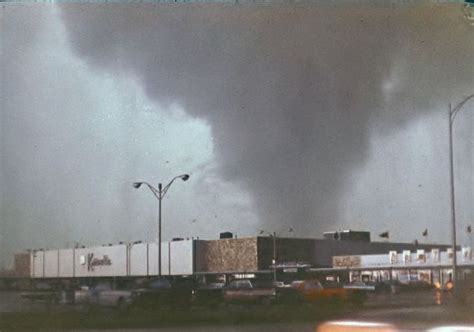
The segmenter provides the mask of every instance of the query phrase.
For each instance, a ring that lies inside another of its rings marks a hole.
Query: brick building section
[[[198,241],[196,245],[196,272],[214,272],[218,273],[235,272],[256,272],[258,269],[257,259],[258,260],[257,251],[258,238],[223,239],[206,241]]]
[[[246,272],[268,271],[272,269],[273,252],[274,244],[276,253],[277,265],[301,263],[310,263],[312,260],[313,249],[314,243],[312,239],[280,238],[276,238],[275,244],[272,237],[254,237],[252,238],[226,239],[203,241],[198,241],[196,248],[196,272],[207,272],[216,273],[237,272],[241,273]]]
[[[273,250],[275,245],[277,267],[281,268],[294,266],[296,264],[304,264],[308,263],[314,267],[332,267],[332,256],[354,255],[387,254],[393,250],[400,252],[405,249],[414,252],[418,249],[430,250],[435,247],[445,251],[450,245],[415,244],[407,243],[373,242],[349,241],[301,238],[291,238],[277,237],[275,243],[271,236],[260,237],[232,239],[204,240],[197,241],[195,255],[195,265],[197,273],[225,273],[268,272],[272,270]]]
[[[15,276],[20,277],[28,277],[30,276],[31,268],[30,254],[28,253],[19,253],[14,255],[14,272]]]

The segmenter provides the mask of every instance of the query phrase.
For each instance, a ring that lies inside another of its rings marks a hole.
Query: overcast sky
[[[153,5],[149,4],[63,5],[1,4],[0,20],[1,148],[0,188],[1,264],[9,263],[13,252],[24,248],[69,247],[76,241],[86,245],[157,239],[157,201],[146,188],[132,189],[133,181],[167,182],[176,175],[190,173],[190,181],[174,183],[163,202],[163,238],[184,237],[217,238],[220,231],[232,231],[240,237],[257,235],[258,230],[282,232],[292,226],[296,237],[321,237],[323,231],[342,229],[370,230],[373,238],[387,229],[393,241],[450,242],[448,135],[448,103],[456,104],[474,91],[474,28],[463,19],[461,5],[390,6],[258,5]],[[467,245],[466,226],[473,223],[473,101],[465,106],[455,123],[456,183],[459,241]],[[421,234],[426,227],[430,231],[426,239]]]

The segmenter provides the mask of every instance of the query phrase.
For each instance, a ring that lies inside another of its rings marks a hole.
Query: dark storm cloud
[[[95,69],[110,72],[124,72],[138,78],[149,96],[160,103],[179,102],[190,115],[207,120],[211,126],[215,146],[221,165],[220,172],[225,178],[244,184],[252,193],[262,221],[267,224],[297,225],[301,232],[309,231],[316,235],[338,221],[341,195],[350,184],[352,173],[368,160],[370,132],[374,126],[391,133],[428,110],[444,111],[448,100],[461,98],[473,88],[474,67],[469,59],[474,50],[473,30],[463,20],[459,6],[437,6],[386,8],[372,8],[360,6],[256,6],[188,5],[179,7],[163,5],[96,5],[92,6],[62,5],[61,16],[69,34],[71,47]]]
[[[159,150],[165,154],[168,150],[155,148],[157,131],[164,137],[167,131],[173,132],[177,122],[183,128],[206,135],[205,127],[194,124],[183,116],[175,120],[173,116],[163,117],[156,113],[149,117],[144,111],[139,115],[129,116],[131,111],[148,106],[149,102],[137,101],[140,89],[134,84],[116,77],[112,80],[106,75],[94,75],[67,47],[63,26],[56,14],[55,6],[42,6],[9,4],[1,7],[0,29],[2,33],[0,71],[1,97],[0,101],[1,151],[0,186],[1,201],[0,220],[0,244],[3,262],[12,261],[13,251],[28,248],[64,247],[78,241],[88,245],[140,239],[153,241],[153,234],[146,230],[153,229],[156,211],[156,206],[141,198],[130,185],[134,178],[149,174],[142,169],[154,165],[154,177],[158,171],[164,178],[167,171],[163,161],[155,151]],[[196,163],[203,162],[196,154],[183,148],[180,153],[185,154],[187,170],[193,170]],[[171,142],[165,138],[168,147],[188,145],[187,140],[191,141],[191,135],[183,135]],[[168,159],[179,165],[183,157],[176,153]],[[141,219],[136,211],[144,211]],[[204,140],[194,139],[198,144]]]

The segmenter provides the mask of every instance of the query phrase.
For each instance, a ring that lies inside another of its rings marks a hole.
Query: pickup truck
[[[263,285],[253,280],[245,279],[237,279],[239,280],[234,280],[224,287],[222,291],[223,293],[223,299],[224,303],[248,303],[263,304],[268,305],[276,301],[277,297],[277,293],[275,288],[270,285]]]

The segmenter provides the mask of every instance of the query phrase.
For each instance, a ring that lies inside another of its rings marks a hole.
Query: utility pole
[[[452,249],[453,253],[452,264],[452,276],[453,292],[455,299],[458,293],[457,288],[457,254],[456,231],[456,222],[455,199],[455,191],[454,168],[453,129],[453,125],[457,114],[462,108],[470,99],[474,98],[474,94],[471,94],[460,102],[456,107],[452,109],[451,104],[449,104],[449,147],[450,169],[450,197],[451,215],[452,237]]]

